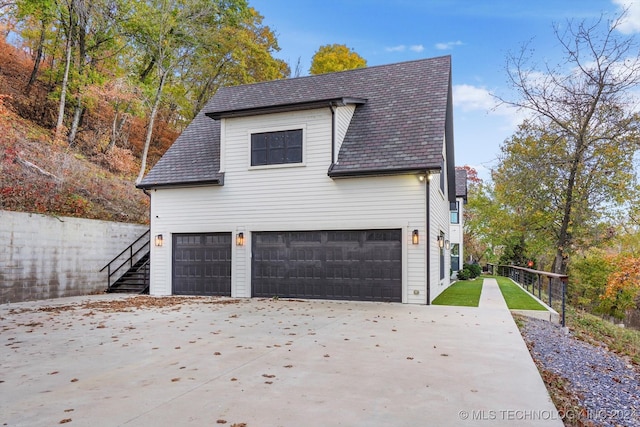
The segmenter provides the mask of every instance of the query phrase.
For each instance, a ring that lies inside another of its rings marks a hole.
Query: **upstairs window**
[[[455,202],[455,210],[451,210],[450,213],[450,220],[452,224],[459,224],[459,202]]]
[[[302,149],[303,129],[291,130],[270,132],[257,133],[251,134],[251,166],[259,166],[298,163],[302,163]]]

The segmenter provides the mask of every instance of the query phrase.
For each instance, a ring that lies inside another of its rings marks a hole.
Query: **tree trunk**
[[[28,82],[24,92],[29,95],[32,86],[36,79],[39,69],[43,54],[43,48],[45,39],[46,31],[46,23],[43,19],[41,22],[42,23],[39,41],[33,68]]]
[[[70,132],[68,138],[68,142],[70,146],[74,144],[80,124],[81,123],[84,111],[84,107],[82,104],[80,99],[78,99],[78,105],[75,107],[74,112],[73,119]]]
[[[164,69],[160,77],[160,81],[156,93],[150,116],[146,134],[142,158],[141,159],[141,166],[139,174],[136,180],[136,184],[139,184],[143,179],[146,169],[147,156],[152,136],[155,119],[157,114],[162,94],[163,88],[168,72]]]
[[[558,274],[566,274],[567,270],[567,248],[572,244],[572,236],[569,230],[574,202],[574,190],[576,178],[578,171],[578,166],[582,161],[582,144],[579,144],[574,157],[570,171],[566,189],[563,214],[560,230],[559,232],[555,258],[552,271]]]
[[[69,34],[65,45],[66,47],[66,52],[65,67],[62,85],[58,111],[58,116],[55,130],[55,134],[54,139],[57,140],[61,137],[62,130],[65,110],[66,94],[68,84],[70,67],[71,63],[72,55],[71,56],[72,51],[71,34]]]

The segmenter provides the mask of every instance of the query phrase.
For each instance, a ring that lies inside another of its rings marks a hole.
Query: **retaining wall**
[[[102,291],[107,288],[107,272],[98,272],[113,258],[147,230],[148,226],[133,224],[15,212],[0,210],[0,304],[15,302],[91,294]]]

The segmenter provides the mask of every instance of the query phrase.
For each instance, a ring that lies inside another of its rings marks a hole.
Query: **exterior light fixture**
[[[418,179],[420,182],[424,182],[426,178],[424,174],[420,174],[418,175]]]
[[[444,238],[441,234],[437,239],[439,248],[441,249],[443,248],[445,243],[444,240]]]
[[[445,240],[445,249],[448,250],[450,249],[450,242],[449,240]]]
[[[415,245],[419,244],[419,233],[418,229],[414,229],[412,233],[412,244]]]
[[[161,234],[159,234],[155,236],[155,246],[160,247],[164,246],[163,245],[163,235]]]
[[[239,246],[244,246],[245,241],[243,232],[238,232],[236,238],[236,245]]]

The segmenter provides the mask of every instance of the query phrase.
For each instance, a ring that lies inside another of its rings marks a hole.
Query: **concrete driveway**
[[[101,295],[0,306],[0,424],[11,426],[48,426],[62,424],[96,426],[342,426],[563,425],[508,311],[502,307],[471,308],[352,302],[240,299],[124,297]]]

